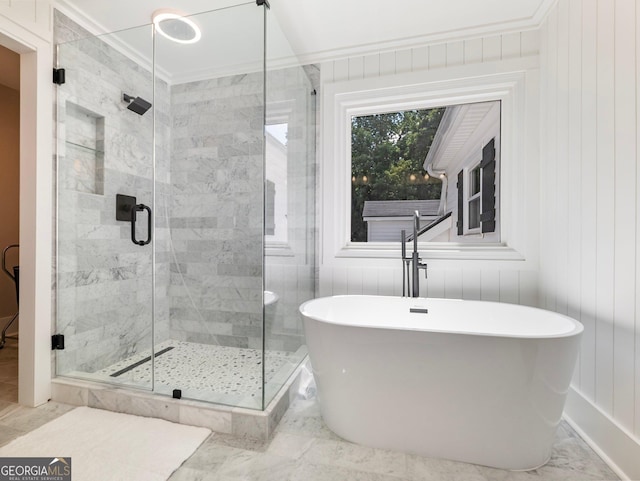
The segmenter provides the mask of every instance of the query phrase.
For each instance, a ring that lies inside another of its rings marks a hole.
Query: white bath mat
[[[194,452],[210,433],[209,429],[182,425],[158,419],[141,417],[85,407],[79,407],[0,448],[0,458],[11,457],[71,457],[71,472],[73,481],[129,481],[133,480],[164,481]]]

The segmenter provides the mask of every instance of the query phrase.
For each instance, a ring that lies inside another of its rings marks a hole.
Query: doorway
[[[0,44],[19,56],[19,158],[19,275],[20,313],[18,367],[18,404],[34,407],[47,402],[51,397],[51,373],[52,247],[53,243],[52,214],[52,146],[51,137],[53,126],[51,71],[53,56],[51,40],[47,40],[49,28],[46,13],[50,7],[50,2],[37,2],[36,8],[43,15],[37,16],[35,25],[22,16],[22,10],[18,8],[3,8],[0,14]]]
[[[19,233],[20,161],[20,55],[10,49],[0,46],[0,64],[4,66],[0,71],[0,143],[0,167],[2,174],[0,178],[0,249],[3,269],[0,274],[0,411],[9,404],[18,402],[18,340],[19,322],[18,313]]]

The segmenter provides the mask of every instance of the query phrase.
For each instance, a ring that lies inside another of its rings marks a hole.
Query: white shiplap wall
[[[532,30],[523,32],[445,43],[403,50],[385,52],[336,60],[321,64],[322,83],[376,77],[383,75],[417,71],[461,65],[477,64],[483,62],[537,55],[539,50],[539,30]]]
[[[321,64],[321,96],[323,85],[330,83],[466,65],[480,65],[485,62],[498,62],[515,58],[537,56],[539,52],[539,30],[532,30],[515,33],[424,46],[405,50],[391,51],[330,61]],[[490,300],[531,305],[537,305],[537,264],[531,262],[507,261],[489,262],[485,261],[429,260],[429,279],[421,282],[421,294],[425,296]],[[402,285],[400,259],[341,259],[340,262],[325,262],[320,264],[319,295],[346,294],[364,294],[401,295]],[[322,192],[326,196],[332,192]]]
[[[51,41],[52,31],[52,2],[47,0],[21,0],[17,1],[0,1],[0,18],[3,17],[17,26],[27,32],[35,34],[44,40]],[[1,29],[0,33],[3,33]]]
[[[542,306],[581,320],[585,327],[580,355],[573,385],[578,408],[568,414],[582,420],[582,428],[617,462],[625,464],[618,449],[602,435],[608,419],[627,444],[626,456],[640,451],[640,327],[636,317],[640,313],[638,231],[640,172],[637,166],[640,129],[638,122],[638,77],[640,45],[640,6],[636,0],[559,0],[541,28],[541,86],[542,90],[541,171],[541,215],[540,294]],[[640,465],[636,458],[629,464],[636,463],[637,469],[621,466],[629,476],[640,476]]]

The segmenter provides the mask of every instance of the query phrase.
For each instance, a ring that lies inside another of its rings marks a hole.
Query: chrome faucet
[[[425,272],[425,280],[427,277],[427,264],[421,262],[418,251],[418,239],[420,228],[420,215],[418,210],[414,211],[413,233],[409,240],[413,240],[413,250],[411,256],[407,258],[406,251],[406,245],[407,239],[405,230],[401,230],[401,242],[403,270],[403,297],[419,297],[419,272],[422,268]],[[411,272],[411,282],[409,278]]]

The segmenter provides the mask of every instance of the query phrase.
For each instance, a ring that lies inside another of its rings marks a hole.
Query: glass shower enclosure
[[[167,395],[263,410],[307,354],[297,306],[315,295],[315,112],[314,67],[299,65],[279,25],[266,6],[252,2],[188,16],[203,34],[197,43],[175,42],[158,33],[152,24],[95,37],[56,11],[57,67],[65,69],[65,81],[57,89],[56,334],[64,336],[64,349],[55,351],[56,374]]]

